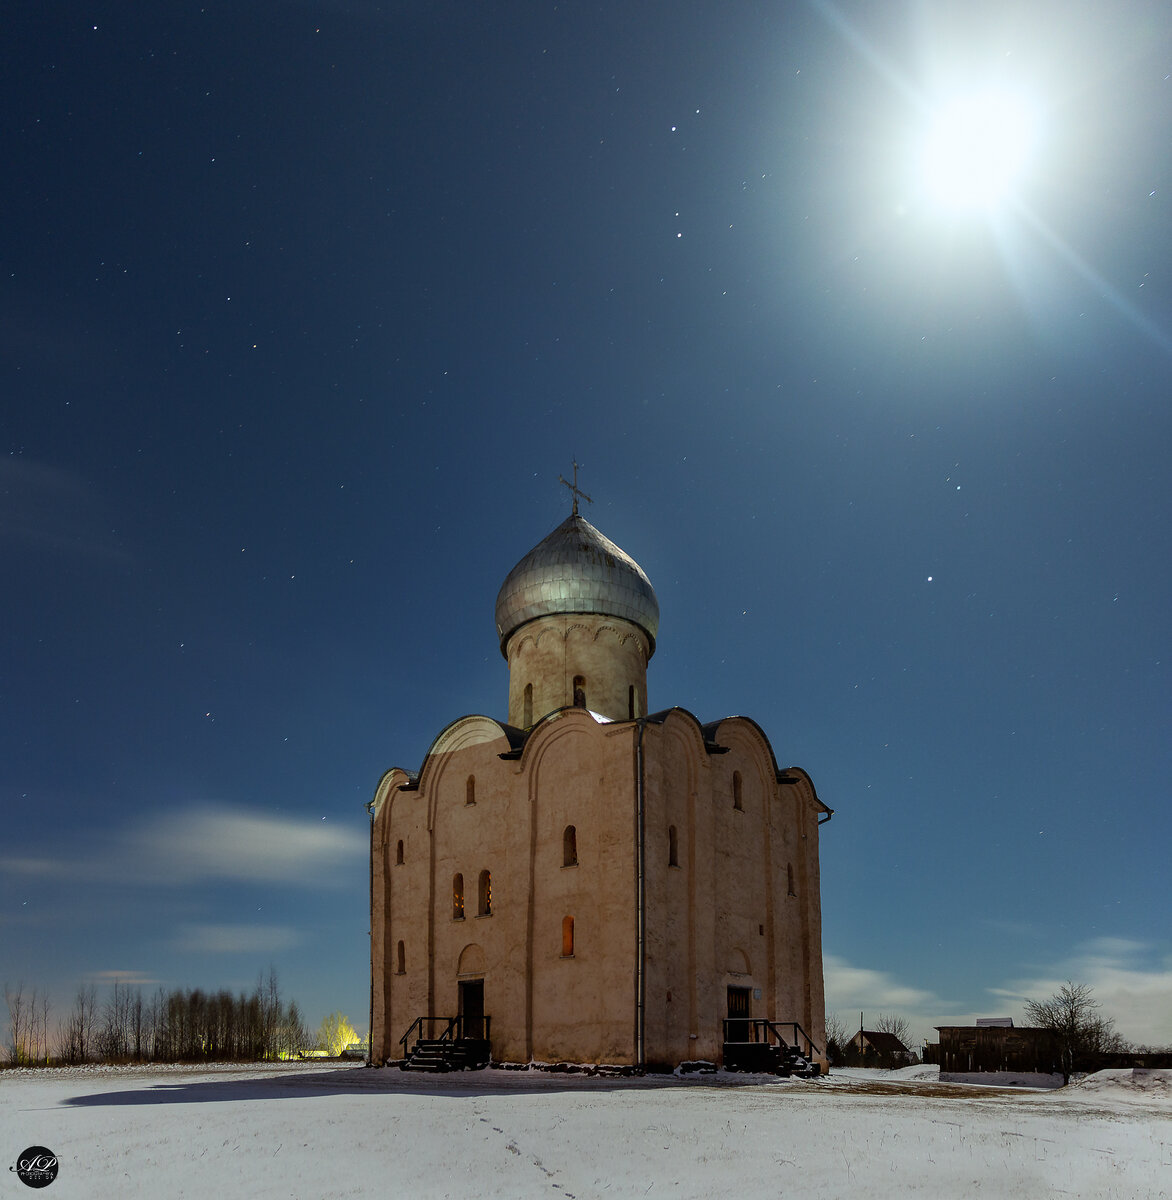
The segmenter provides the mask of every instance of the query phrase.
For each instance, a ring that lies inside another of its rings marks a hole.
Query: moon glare
[[[1035,135],[1035,119],[1027,103],[1008,93],[990,92],[954,100],[939,109],[930,123],[921,158],[922,182],[933,201],[948,209],[990,209],[1009,194],[1025,166]]]

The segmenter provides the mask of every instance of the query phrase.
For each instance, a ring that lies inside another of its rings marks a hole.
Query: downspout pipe
[[[374,839],[375,801],[371,800],[365,806],[370,817],[369,856],[369,972],[370,976],[367,1067],[373,1066],[373,1021],[375,988],[374,973],[374,956],[373,937],[374,915]]]
[[[636,933],[637,938],[635,1035],[636,1067],[640,1072],[645,1071],[645,828],[643,739],[646,723],[645,718],[639,718],[636,745]]]

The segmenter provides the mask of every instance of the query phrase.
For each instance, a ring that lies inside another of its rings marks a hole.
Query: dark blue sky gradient
[[[649,703],[757,719],[783,763],[804,766],[837,816],[823,831],[824,942],[830,1006],[906,1011],[918,1025],[1006,1011],[1053,979],[1089,979],[1134,1039],[1172,1041],[1172,916],[1160,848],[1171,844],[1168,663],[1171,338],[1169,18],[1159,3],[880,6],[848,4],[66,3],[13,11],[0,49],[6,216],[0,295],[0,532],[5,566],[0,791],[8,826],[0,898],[0,976],[52,989],[63,1011],[77,982],[120,976],[172,986],[247,986],[270,962],[314,1020],[336,1007],[366,1024],[366,802],[388,766],[416,767],[439,729],[464,712],[506,713],[508,680],[492,629],[495,593],[506,573],[568,510],[557,478],[578,457],[589,519],[643,564],[663,609]],[[1015,200],[991,216],[931,212],[906,160],[935,87],[991,74],[1026,80],[1045,108],[1043,134]],[[247,816],[287,868],[209,867],[226,813]],[[205,837],[203,866],[176,866]]]

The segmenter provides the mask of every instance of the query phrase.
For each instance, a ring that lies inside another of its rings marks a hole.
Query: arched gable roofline
[[[702,724],[690,710],[677,706],[672,708],[660,711],[650,715],[644,719],[650,723],[662,725],[665,721],[675,714],[688,719],[695,727],[707,755],[727,753],[727,747],[720,745],[712,733],[718,723],[710,724]]]
[[[384,810],[390,811],[386,802],[401,792],[418,790],[429,762],[438,752],[459,749],[473,741],[466,732],[462,741],[460,727],[468,723],[489,733],[488,741],[501,735],[505,739],[509,752],[523,745],[526,735],[524,731],[481,715],[474,715],[459,718],[445,726],[433,741],[425,756],[420,771],[412,772],[400,767],[394,767],[385,772],[376,787],[374,797],[367,807],[369,811],[373,811],[377,821],[382,819]],[[485,724],[493,728],[485,731]]]
[[[779,776],[779,782],[790,782],[798,784],[804,790],[815,807],[821,813],[826,815],[818,823],[823,824],[832,817],[834,810],[825,804],[818,796],[812,779],[803,768],[792,766],[785,769]]]
[[[524,732],[490,717],[473,713],[457,719],[445,726],[432,742],[423,760],[414,786],[418,788],[430,787],[446,763],[445,756],[468,746],[500,741],[500,753],[506,753],[525,742]]]
[[[413,789],[417,778],[402,768],[394,767],[384,773],[377,784],[373,798],[368,806],[368,811],[372,811],[377,826],[383,827],[389,819],[395,799],[401,791]]]
[[[679,753],[686,773],[686,796],[695,799],[701,774],[711,770],[711,757],[715,750],[705,739],[700,723],[693,713],[683,708],[678,707],[655,714],[654,722],[662,732],[660,736],[670,739],[675,748],[672,753]],[[691,828],[689,816],[687,828]],[[661,811],[668,812],[666,807]]]
[[[420,768],[418,785],[427,805],[427,828],[433,831],[436,826],[441,780],[453,762],[456,752],[473,747],[483,747],[490,752],[494,749],[497,756],[508,752],[511,745],[507,732],[508,727],[493,718],[481,715],[469,715],[452,722],[435,738]]]
[[[624,723],[609,721],[598,722],[589,711],[576,706],[565,706],[554,710],[544,716],[529,729],[521,747],[509,754],[510,758],[519,760],[519,771],[533,771],[551,742],[570,732],[587,732],[591,730]]]
[[[670,730],[680,733],[685,733],[695,744],[696,748],[702,756],[699,761],[705,762],[708,756],[714,753],[723,753],[725,748],[716,746],[706,737],[704,728],[696,716],[687,709],[677,706],[645,717],[647,723],[661,725],[666,731]]]
[[[825,819],[829,820],[834,810],[822,802],[818,796],[812,780],[805,770],[797,767],[779,768],[772,746],[767,736],[755,720],[744,716],[730,716],[705,726],[705,735],[714,741],[718,740],[720,728],[732,722],[742,723],[754,732],[766,751],[776,779],[779,784],[791,786],[798,785],[806,792],[810,800],[819,812],[825,814]]]
[[[737,715],[733,715],[705,725],[704,730],[706,738],[719,745],[721,741],[721,731],[733,724],[744,727],[752,739],[756,741],[767,757],[774,778],[779,782],[784,782],[783,773],[778,767],[776,757],[769,739],[758,723],[751,718]]]

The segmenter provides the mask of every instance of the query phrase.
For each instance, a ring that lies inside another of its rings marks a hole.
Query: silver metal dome
[[[508,638],[522,625],[541,616],[556,613],[594,613],[620,617],[640,627],[650,639],[650,650],[653,654],[659,619],[659,605],[653,588],[643,569],[627,554],[576,512],[563,522],[520,561],[507,576],[498,594],[495,612],[497,630],[503,655]]]

